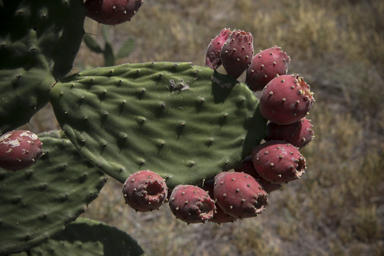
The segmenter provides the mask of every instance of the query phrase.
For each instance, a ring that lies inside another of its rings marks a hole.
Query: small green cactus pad
[[[81,157],[70,141],[66,138],[54,138],[39,136],[44,148],[44,155],[30,168],[16,172],[0,169],[0,255],[14,253],[26,250],[36,246],[62,231],[68,223],[74,220],[84,211],[86,206],[95,199],[106,181],[105,175]]]
[[[0,0],[0,91],[0,134],[4,133],[26,123],[33,114],[48,103],[50,89],[56,79],[64,76],[72,69],[72,65],[81,43],[84,32],[83,25],[84,21],[83,0],[54,0],[50,1],[42,0],[14,0],[10,1]]]
[[[33,248],[30,252],[30,256],[43,256],[47,255],[56,256],[68,256],[66,255],[76,256],[140,256],[144,254],[143,250],[134,239],[124,232],[115,228],[99,222],[85,218],[78,218],[76,221],[69,224],[61,234],[49,240],[38,247]]]
[[[127,64],[118,66],[92,69],[65,78],[52,89],[51,100],[57,119],[69,138],[82,155],[103,171],[123,183],[129,175],[136,171],[150,169],[166,179],[168,187],[172,188],[179,184],[190,184],[201,185],[204,179],[212,179],[218,172],[239,166],[242,160],[251,153],[253,147],[259,144],[266,133],[266,121],[259,113],[258,100],[245,85],[225,75],[220,74],[207,67],[195,66],[190,63],[181,63],[159,62],[161,63]]]

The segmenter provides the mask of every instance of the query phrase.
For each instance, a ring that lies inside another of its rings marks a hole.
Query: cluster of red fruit
[[[278,141],[272,141],[255,148],[251,156],[245,159],[242,166],[238,168],[233,172],[222,172],[216,175],[213,181],[206,183],[201,187],[190,185],[179,185],[174,188],[169,196],[164,178],[149,170],[140,171],[133,174],[124,182],[123,192],[126,203],[137,211],[146,212],[158,209],[164,203],[168,201],[171,210],[175,217],[187,223],[198,223],[207,221],[217,223],[223,223],[232,222],[239,219],[257,216],[265,210],[268,203],[267,194],[280,188],[282,184],[299,178],[305,169],[305,160],[294,146],[286,143],[282,144]]]
[[[300,178],[306,168],[305,158],[299,153],[298,148],[287,142],[278,140],[272,140],[255,147],[251,155],[244,160],[242,165],[233,172],[223,172],[216,175],[213,181],[205,183],[202,187],[190,185],[179,185],[174,188],[169,197],[167,187],[163,178],[154,172],[147,170],[134,173],[124,182],[123,192],[126,203],[137,211],[146,212],[157,209],[168,200],[171,211],[175,217],[187,223],[198,223],[206,221],[220,223],[232,222],[239,219],[257,216],[265,210],[268,203],[267,193],[280,189],[283,184]]]
[[[218,223],[232,222],[239,219],[257,216],[265,210],[268,203],[267,194],[279,189],[288,182],[299,179],[306,169],[306,161],[299,151],[314,138],[311,121],[305,118],[312,106],[314,99],[307,83],[297,75],[287,75],[290,57],[277,46],[261,51],[253,56],[253,38],[251,34],[240,30],[231,31],[224,28],[219,35],[212,40],[208,47],[206,55],[206,65],[215,70],[222,64],[229,76],[237,79],[242,73],[246,71],[246,83],[251,90],[256,92],[262,90],[260,100],[260,111],[263,117],[269,120],[265,142],[255,147],[250,156],[244,159],[242,166],[231,172],[224,172],[217,174],[213,181],[207,182],[201,187],[190,185],[179,185],[174,188],[169,196],[167,187],[163,178],[149,170],[137,172],[129,177],[124,184],[123,193],[127,204],[138,211],[147,212],[158,208],[168,200],[172,213],[179,219],[188,223],[196,223],[208,221]]]
[[[308,144],[314,136],[311,121],[305,118],[315,101],[309,85],[298,75],[288,75],[288,68],[291,58],[279,47],[275,46],[261,51],[254,56],[253,38],[250,33],[238,30],[223,29],[220,34],[213,39],[206,50],[206,65],[215,70],[222,64],[228,75],[237,79],[242,73],[246,72],[246,84],[254,92],[261,91],[259,110],[262,116],[270,121],[267,126],[267,142],[256,147],[253,151],[251,156],[254,167],[257,171],[256,178],[262,178],[275,184],[281,184],[299,178],[305,169],[305,159],[298,151]],[[243,164],[248,164],[246,159]]]

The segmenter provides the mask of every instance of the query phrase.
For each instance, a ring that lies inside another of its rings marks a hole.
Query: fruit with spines
[[[177,185],[173,190],[170,197],[169,204],[170,208],[172,212],[176,218],[188,223],[199,223],[204,222],[212,218],[216,209],[214,200],[209,196],[208,192],[199,187],[191,185]]]
[[[163,178],[156,173],[149,170],[142,170],[134,173],[128,177],[123,186],[123,193],[125,201],[128,205],[137,211],[146,212],[158,209],[165,201],[167,199],[168,189]]]
[[[130,20],[137,12],[143,3],[143,0],[87,0],[84,4],[85,11],[85,15],[90,18],[100,23],[108,25],[115,25],[123,23]]]
[[[267,192],[263,190],[262,186],[249,174],[236,172],[222,172],[215,176],[214,181],[214,196],[217,201],[217,204],[226,212],[230,215],[240,219],[245,218],[253,217],[257,216],[263,212],[268,204]]]
[[[242,166],[239,167],[234,169],[237,172],[243,172],[250,175],[255,178],[262,187],[268,194],[281,188],[282,188],[282,184],[275,183],[269,182],[271,181],[266,180],[262,177],[260,175],[256,170],[253,163],[251,156],[249,156],[244,159]]]
[[[220,33],[220,34],[213,39],[212,40],[208,46],[207,50],[206,51],[206,66],[210,67],[211,69],[216,70],[221,64],[221,59],[220,54],[221,56],[221,50],[223,46],[231,32],[230,29],[224,28]]]
[[[240,30],[234,30],[229,35],[221,50],[221,56],[220,54],[222,64],[228,75],[236,79],[245,71],[250,64],[252,60],[254,50],[253,43],[253,38],[251,33]]]
[[[298,75],[282,75],[271,80],[263,89],[260,98],[260,111],[263,117],[275,123],[282,124],[290,124],[298,121],[308,114],[315,100],[313,94],[310,90],[310,86],[305,82],[303,78]]]
[[[238,218],[235,217],[230,215],[227,213],[218,205],[216,199],[215,202],[216,209],[212,218],[207,221],[219,224],[232,222],[230,223],[232,223],[238,219]],[[202,188],[207,191],[208,191],[209,196],[213,199],[215,199],[214,196],[214,184],[213,180],[209,182],[205,182],[203,187]]]
[[[270,182],[279,184],[288,182],[299,179],[306,170],[306,161],[299,151],[296,147],[284,141],[269,141],[255,147],[251,155],[254,166],[259,175]]]
[[[261,51],[254,56],[251,63],[247,69],[246,74],[246,82],[245,82],[252,91],[261,91],[271,80],[277,76],[283,75],[287,74],[290,61],[290,57],[278,46],[275,46]]]
[[[304,118],[292,124],[285,125],[281,125],[273,122],[269,122],[267,126],[267,135],[265,139],[266,141],[277,140],[282,140],[287,142],[301,149],[307,145],[312,141],[314,137],[314,133],[313,126],[310,119]]]
[[[38,136],[30,131],[26,130],[14,130],[6,133],[0,137],[0,167],[4,169],[16,171],[24,169],[29,167],[36,163],[37,160],[42,156],[43,152],[42,144]]]

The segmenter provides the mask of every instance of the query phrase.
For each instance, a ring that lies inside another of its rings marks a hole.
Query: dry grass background
[[[158,211],[144,214],[137,213],[123,204],[121,185],[111,179],[83,216],[103,221],[125,231],[138,241],[148,255],[161,256],[173,256],[188,255],[192,256],[283,255],[384,255],[384,48],[384,0],[321,0],[317,1],[295,0],[223,0],[219,1],[211,0],[146,0],[137,15],[129,22],[110,28],[112,42],[117,49],[127,37],[133,37],[137,43],[132,55],[118,62],[177,61],[187,61],[199,65],[204,65],[204,56],[207,45],[224,27],[249,31],[254,35],[255,52],[278,44],[291,56],[292,60],[289,73],[299,73],[311,86],[317,100],[310,115],[317,138],[301,152],[307,158],[308,171],[300,180],[291,183],[269,196],[270,204],[266,212],[258,217],[219,226],[211,223],[188,225],[175,219],[165,205]],[[74,72],[87,68],[103,65],[103,57],[90,51],[83,45],[75,62]],[[52,113],[48,106],[31,120],[32,130],[45,130],[54,128],[57,124],[43,120]],[[93,35],[101,44],[101,25],[86,19],[86,32]]]

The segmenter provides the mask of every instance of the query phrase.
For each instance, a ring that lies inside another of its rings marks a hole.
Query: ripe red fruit
[[[250,175],[255,178],[258,182],[268,194],[274,191],[279,190],[282,186],[282,184],[273,183],[261,177],[255,168],[251,157],[250,156],[245,158],[241,166],[235,169],[236,172],[243,172]]]
[[[4,169],[11,170],[15,171],[24,169],[29,167],[35,163],[43,154],[42,144],[37,135],[29,131],[23,130],[17,130],[6,133],[0,137],[0,167]]]
[[[84,4],[85,11],[85,15],[90,18],[100,23],[108,25],[116,25],[130,20],[137,12],[143,3],[143,0],[86,0]]]
[[[174,188],[170,197],[169,204],[171,210],[175,217],[185,222],[190,223],[197,223],[204,222],[212,218],[216,209],[214,200],[212,200],[208,194],[208,192],[196,186],[190,185],[179,185]]]
[[[254,50],[253,43],[253,38],[251,34],[240,30],[236,30],[231,33],[228,37],[221,50],[221,60],[222,64],[228,75],[236,79],[245,71],[250,64],[252,60]]]
[[[221,60],[220,56],[221,54],[221,50],[228,37],[231,32],[230,29],[229,29],[224,28],[220,33],[220,34],[213,39],[212,40],[209,45],[206,52],[206,66],[210,67],[211,69],[216,70],[221,64]]]
[[[167,197],[168,190],[165,182],[163,178],[156,173],[149,170],[142,170],[134,173],[128,177],[123,186],[123,190],[122,190],[126,204],[127,204],[134,209],[141,212],[146,212],[154,210],[159,208],[165,201]]]
[[[260,97],[260,112],[263,117],[275,123],[282,124],[290,124],[300,120],[309,112],[313,104],[314,100],[313,94],[310,90],[310,86],[305,82],[303,78],[296,75],[282,75],[284,76],[277,77],[271,80],[264,88]]]
[[[264,211],[268,203],[267,192],[263,190],[261,186],[253,177],[248,174],[235,172],[222,172],[215,176],[214,181],[215,181],[214,188],[214,195],[218,205],[226,212],[230,215],[240,219],[257,216]]]
[[[246,82],[245,82],[252,91],[260,91],[274,78],[281,75],[286,75],[288,71],[289,61],[290,63],[290,58],[279,46],[275,46],[268,49],[261,51],[253,57],[252,61],[250,65],[247,69],[246,76]]]
[[[271,182],[280,184],[295,180],[300,178],[305,171],[306,167],[306,162],[304,157],[300,153],[297,148],[290,144],[283,141],[270,141],[262,144],[254,148],[251,154],[252,160],[255,168],[259,175],[265,179]]]
[[[310,143],[314,137],[314,132],[312,128],[313,126],[310,120],[304,118],[292,124],[284,125],[280,125],[272,122],[268,123],[267,128],[267,135],[265,139],[266,141],[277,140],[282,140],[287,142],[301,149]]]
[[[207,221],[220,224],[222,223],[226,223],[233,222],[237,220],[237,218],[230,215],[223,210],[217,203],[215,203],[216,209],[212,218]],[[209,183],[205,183],[203,187],[204,190],[208,191],[208,193],[210,196],[210,197],[214,199],[214,186],[213,182]]]

